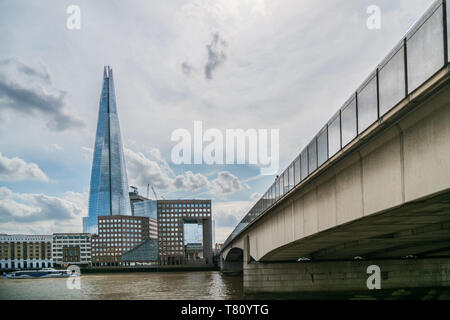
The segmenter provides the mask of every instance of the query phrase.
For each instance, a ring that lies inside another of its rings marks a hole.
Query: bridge
[[[220,256],[220,263],[222,272],[243,272],[245,293],[359,290],[368,290],[367,280],[373,274],[378,280],[382,289],[397,288],[450,286],[450,123],[449,6],[446,0],[435,2],[389,54],[270,187],[262,197],[244,217],[223,245]]]

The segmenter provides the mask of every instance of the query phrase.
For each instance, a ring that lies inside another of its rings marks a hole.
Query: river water
[[[0,279],[0,300],[11,299],[77,299],[81,300],[112,299],[190,299],[198,300],[209,299],[243,299],[242,276],[226,276],[216,271],[206,272],[157,272],[135,273],[119,273],[85,274],[80,277],[79,285],[71,279],[63,278],[37,279]]]
[[[69,299],[86,300],[129,299],[140,300],[144,299],[157,300],[167,300],[174,299],[178,300],[231,299],[291,299],[312,300],[321,299],[344,300],[369,300],[373,299],[382,300],[450,300],[450,288],[427,288],[388,290],[375,290],[360,292],[351,292],[329,293],[324,292],[312,294],[274,294],[254,296],[244,296],[242,275],[238,276],[224,275],[217,271],[198,271],[196,272],[157,272],[135,273],[115,273],[85,274],[80,277],[78,284],[73,278],[35,279],[6,279],[0,278],[0,300],[17,299]]]

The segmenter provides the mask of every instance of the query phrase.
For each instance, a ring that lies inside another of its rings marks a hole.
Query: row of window
[[[210,209],[201,209],[203,208],[197,209],[199,208],[193,209],[189,209],[189,208],[187,209],[164,209],[158,210],[159,214],[161,212],[165,213],[174,212],[182,212],[180,213],[189,212],[203,212],[210,213]]]
[[[187,203],[189,204],[158,204],[158,208],[173,208],[171,207],[178,208],[210,208],[212,204],[208,203],[200,203],[196,204],[192,203]]]

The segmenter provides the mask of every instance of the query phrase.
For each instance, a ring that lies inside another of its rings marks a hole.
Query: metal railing
[[[410,29],[404,37],[355,92],[303,150],[300,154],[276,180],[258,202],[253,206],[236,227],[224,243],[222,250],[251,222],[275,204],[284,195],[315,172],[337,153],[351,142],[440,70],[448,64],[450,53],[449,43],[450,37],[447,31],[450,27],[450,11],[446,0],[437,0]]]

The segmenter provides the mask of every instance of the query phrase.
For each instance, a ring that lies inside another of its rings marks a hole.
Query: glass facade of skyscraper
[[[100,102],[92,168],[89,201],[88,233],[97,233],[97,217],[109,215],[131,215],[131,209],[128,191],[128,184],[120,129],[116,103],[112,69],[109,67],[105,67],[103,81],[103,85]]]
[[[157,220],[157,201],[153,200],[145,200],[147,201],[143,201],[135,202],[133,203],[134,211],[134,216],[139,216],[148,217]]]

